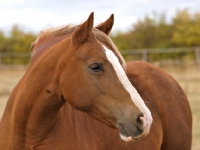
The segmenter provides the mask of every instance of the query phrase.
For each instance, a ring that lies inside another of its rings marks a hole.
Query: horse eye
[[[101,63],[94,63],[90,65],[89,68],[90,70],[94,72],[98,72],[103,71],[103,68]]]

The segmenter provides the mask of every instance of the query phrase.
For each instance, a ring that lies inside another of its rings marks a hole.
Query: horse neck
[[[41,141],[57,123],[59,119],[60,115],[60,109],[65,101],[60,92],[58,83],[59,81],[60,68],[58,67],[60,58],[63,55],[61,49],[57,48],[59,49],[54,50],[50,50],[50,52],[45,52],[38,58],[36,62],[31,62],[29,67],[24,75],[13,91],[9,99],[3,116],[1,122],[0,128],[1,136],[7,137],[8,142],[13,143],[13,146],[18,145],[20,150],[23,147],[18,143],[21,143],[24,147],[24,143],[28,143],[28,145],[34,142]],[[68,52],[65,52],[65,55],[71,55],[66,53]],[[50,59],[53,62],[49,62]],[[53,53],[56,52],[56,54]]]
[[[106,125],[88,115],[86,112],[80,111],[76,109],[68,103],[66,102],[62,108],[61,109],[61,118],[60,122],[61,122],[60,126],[57,132],[56,133],[58,138],[61,137],[65,139],[58,139],[61,141],[63,140],[64,144],[65,142],[66,144],[65,148],[69,149],[96,149],[97,144],[100,144],[96,141],[100,141],[105,139],[105,136],[109,138],[113,138],[113,135],[119,139],[118,134],[116,134],[116,130],[114,130]],[[90,144],[88,144],[88,141],[90,141]],[[70,145],[71,142],[73,145]],[[106,144],[109,144],[109,140],[108,143]]]
[[[53,46],[57,44],[65,39],[66,39],[72,35],[70,34],[65,34],[67,35],[57,36],[51,36],[44,38],[38,39],[36,43],[34,45],[33,50],[31,50],[32,52],[32,62],[35,58],[37,60],[42,53],[48,50]]]

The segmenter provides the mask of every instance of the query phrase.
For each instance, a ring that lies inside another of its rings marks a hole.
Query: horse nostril
[[[143,131],[143,123],[141,119],[141,117],[145,116],[143,114],[139,114],[141,115],[138,115],[137,120],[136,119],[137,123],[136,127],[139,133],[141,134]]]
[[[141,114],[139,116],[138,114],[137,121],[137,125],[142,125],[143,124],[141,118],[142,117],[145,115]]]

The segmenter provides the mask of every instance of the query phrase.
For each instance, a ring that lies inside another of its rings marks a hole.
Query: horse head
[[[120,132],[120,136],[123,140],[128,141],[141,138],[148,134],[152,121],[151,113],[144,103],[144,102],[136,90],[131,84],[125,72],[125,62],[114,44],[108,36],[108,35],[112,28],[114,21],[114,15],[112,15],[104,22],[99,25],[95,28],[93,28],[93,13],[91,13],[88,19],[83,23],[73,28],[67,36],[65,33],[64,28],[59,30],[56,34],[56,36],[60,36],[60,41],[55,44],[51,44],[51,46],[46,46],[52,53],[55,52],[53,60],[54,59],[59,56],[56,62],[56,66],[58,77],[53,81],[58,81],[58,87],[64,100],[76,109],[85,112],[96,119],[113,128],[117,128]],[[36,50],[37,44],[41,42],[43,38],[39,38],[32,49],[33,55],[38,55]],[[51,92],[51,89],[47,90]]]

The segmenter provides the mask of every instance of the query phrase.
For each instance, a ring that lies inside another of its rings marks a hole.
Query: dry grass
[[[2,115],[6,104],[6,102],[10,94],[14,87],[20,79],[24,73],[26,71],[24,70],[0,70],[0,119]]]
[[[199,72],[194,69],[188,70],[183,69],[185,70],[169,68],[165,69],[168,73],[172,75],[180,84],[187,94],[192,109],[193,117],[193,141],[192,150],[199,150],[200,148],[200,70]],[[22,76],[24,74],[25,70],[0,70],[0,119],[1,117],[6,104],[7,98],[8,100],[9,95],[13,88],[17,83]]]
[[[6,104],[7,100],[9,96],[0,96],[0,119],[2,115]]]
[[[200,150],[200,69],[198,72],[195,68],[189,67],[188,68],[180,69],[181,68],[173,69],[174,68],[165,69],[168,73],[172,75],[179,83],[183,89],[186,93],[188,97],[192,111],[193,119],[193,137],[192,146],[192,150]]]

